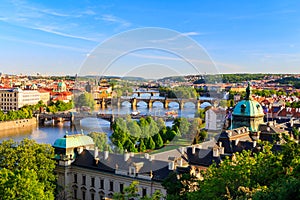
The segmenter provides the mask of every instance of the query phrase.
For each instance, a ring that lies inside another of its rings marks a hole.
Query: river
[[[25,138],[35,139],[34,140],[39,143],[44,143],[53,144],[55,140],[64,136],[68,131],[68,134],[81,133],[82,131],[86,134],[93,131],[102,132],[106,132],[110,137],[111,131],[109,122],[101,119],[91,118],[88,118],[81,120],[81,125],[75,129],[70,127],[70,122],[64,122],[58,123],[54,125],[50,124],[39,126],[34,126],[15,129],[4,130],[0,132],[0,141],[9,139],[13,139],[19,141]],[[154,103],[153,108],[149,110],[144,102],[138,104],[138,109],[141,114],[146,114],[154,116],[160,115],[164,115],[166,111],[174,110],[178,112],[179,116],[192,118],[194,117],[195,109],[194,104],[185,103],[186,104],[183,110],[179,110],[178,104],[174,103],[175,104],[170,103],[170,107],[168,109],[164,109],[162,103]],[[119,113],[122,114],[131,113],[132,111],[129,104],[123,103],[122,107],[113,109],[109,107],[104,110],[97,110],[94,112],[111,113],[115,114]],[[170,123],[166,124],[170,126]]]

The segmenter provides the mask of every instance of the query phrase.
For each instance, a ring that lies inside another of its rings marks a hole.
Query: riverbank
[[[8,121],[0,122],[0,131],[3,130],[5,130],[17,128],[22,128],[30,126],[35,126],[37,125],[37,121],[36,118],[32,118],[30,119],[21,119],[12,121]]]

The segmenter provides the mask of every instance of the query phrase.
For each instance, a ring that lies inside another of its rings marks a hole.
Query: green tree
[[[41,144],[37,144],[34,140],[30,140],[26,138],[20,142],[16,142],[12,140],[3,141],[0,145],[0,169],[6,169],[10,171],[2,172],[9,175],[12,179],[19,178],[14,176],[20,176],[28,172],[28,177],[20,177],[20,179],[24,178],[30,180],[31,176],[33,183],[32,187],[36,187],[35,182],[35,175],[39,185],[44,188],[43,190],[45,197],[49,197],[49,199],[53,199],[56,179],[54,173],[55,165],[55,161],[53,160],[54,154],[54,150],[51,145]],[[36,175],[30,172],[31,171],[35,171]],[[11,182],[8,179],[7,183]],[[5,189],[10,190],[10,187]],[[35,188],[38,190],[40,188]]]
[[[195,113],[195,118],[199,118],[203,120],[205,120],[205,114],[206,110],[204,109],[198,109]]]
[[[137,181],[133,181],[129,186],[124,188],[124,192],[122,193],[114,193],[113,198],[115,200],[128,200],[133,199],[139,197],[138,190],[138,186],[139,182]]]
[[[12,171],[5,168],[4,168],[0,170],[0,199],[11,200],[34,199],[42,199],[46,200],[50,199],[54,199],[54,195],[53,192],[49,191],[45,191],[45,187],[44,183],[41,183],[38,179],[37,173],[33,170],[25,169]]]
[[[147,149],[154,150],[155,148],[155,142],[154,142],[152,137],[149,137],[147,141],[147,146],[146,144]]]
[[[91,137],[91,139],[92,137],[95,144],[95,146],[97,146],[100,152],[101,151],[107,151],[105,150],[112,152],[110,145],[109,146],[108,141],[107,134],[103,132],[92,132],[87,135]]]
[[[76,97],[74,103],[75,101],[75,106],[79,108],[83,107],[84,106],[89,107],[92,111],[94,108],[95,102],[92,94],[90,93],[84,92],[86,93],[83,93]]]
[[[158,132],[157,134],[153,136],[155,144],[155,146],[157,149],[163,147],[164,144],[162,138]]]
[[[141,135],[141,131],[140,127],[136,121],[131,120],[131,121],[127,123],[128,130],[130,135],[136,138],[139,138]]]
[[[250,151],[244,151],[241,153],[236,153],[232,159],[228,158],[222,161],[222,162],[218,167],[214,164],[209,167],[205,172],[202,172],[203,180],[198,183],[199,187],[196,192],[188,193],[189,199],[251,199],[285,199],[292,196],[295,197],[300,197],[300,190],[295,188],[299,187],[300,168],[299,164],[300,156],[300,151],[299,144],[285,137],[286,142],[281,152],[272,152],[272,145],[265,143],[261,144],[263,147],[259,153],[254,153]]]
[[[156,122],[157,124],[158,129],[161,130],[166,127],[164,120],[162,118],[158,118]]]
[[[144,140],[142,139],[140,139],[139,151],[141,152],[145,152],[146,151],[146,147],[144,143]]]

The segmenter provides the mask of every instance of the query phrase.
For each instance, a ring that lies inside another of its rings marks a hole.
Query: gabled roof
[[[214,163],[218,164],[221,162],[221,158],[219,157],[213,157],[213,150],[211,149],[203,149],[195,148],[195,152],[193,155],[192,148],[193,147],[188,147],[186,153],[188,162],[192,165],[203,166],[207,167]]]
[[[118,154],[109,153],[108,159],[104,159],[104,152],[100,152],[98,156],[99,160],[96,164],[94,157],[94,151],[90,150],[85,150],[79,155],[78,155],[76,159],[72,164],[76,166],[112,173],[116,173],[116,170],[127,172],[129,172],[129,167],[130,167],[137,163],[145,163],[139,167],[138,174],[148,176],[152,173],[152,180],[161,181],[167,177],[173,170],[169,170],[168,163],[169,162],[157,160],[150,160],[145,158],[135,157],[129,157],[127,161],[124,160],[124,155]]]

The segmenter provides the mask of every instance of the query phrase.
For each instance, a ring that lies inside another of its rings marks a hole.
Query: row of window
[[[73,187],[73,195],[74,199],[77,199],[78,197],[78,191],[77,187]],[[83,188],[81,189],[82,199],[83,200],[85,200],[87,195],[86,190],[87,189]],[[91,190],[90,191],[90,198],[91,200],[95,200],[96,195],[95,191]],[[99,191],[99,198],[100,200],[104,200],[105,198],[105,194],[102,190],[100,193]],[[143,188],[142,193],[142,197],[146,197],[147,193],[147,192],[146,188]],[[107,198],[111,198],[113,197],[113,193],[109,193],[107,196],[109,197]],[[123,189],[122,190],[123,192]]]
[[[17,95],[17,93],[14,93],[14,95],[11,93],[3,93],[2,92],[1,97],[14,97],[12,96],[16,97]]]
[[[10,98],[1,98],[2,103],[3,102],[7,102],[16,101],[18,100],[15,98],[14,99]]]
[[[13,110],[17,110],[17,107],[16,107],[2,106],[1,109],[5,111]]]
[[[99,181],[99,189],[104,190],[105,188],[104,181],[105,180],[100,178]],[[110,192],[114,192],[114,183],[113,181],[109,181],[109,188],[108,188]],[[95,187],[95,177],[90,177],[90,187],[93,188]],[[81,184],[84,186],[86,186],[86,175],[82,175]],[[119,183],[119,192],[123,193],[124,189],[124,183]],[[147,194],[147,188],[142,188],[142,197],[145,197]],[[74,183],[78,184],[78,179],[77,174],[74,174]],[[74,189],[74,197],[76,200],[77,196],[77,189]],[[82,195],[85,196],[85,192],[83,191]],[[94,199],[94,196],[93,197],[91,196],[91,199],[93,199]],[[95,195],[92,192],[91,195],[93,195]],[[82,196],[82,199],[85,199],[85,197],[83,198]],[[100,199],[102,199],[101,197]]]
[[[17,103],[2,103],[2,105],[17,105]]]
[[[85,189],[81,189],[81,198],[82,200],[86,200],[86,198],[87,194]],[[78,197],[78,190],[75,186],[73,190],[73,195],[74,199],[78,199],[79,195]],[[91,200],[95,200],[96,198],[96,193],[93,191],[91,191],[90,194],[90,198]],[[105,200],[105,193],[103,192],[99,192],[99,199],[101,200]],[[112,192],[111,194],[110,192],[108,195],[109,198],[112,198],[113,196]]]

